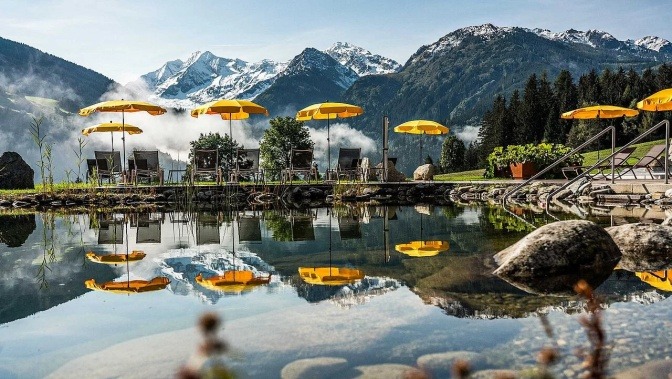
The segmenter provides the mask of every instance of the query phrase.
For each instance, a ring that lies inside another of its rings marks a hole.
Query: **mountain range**
[[[509,94],[515,89],[521,89],[530,74],[546,72],[551,81],[562,69],[570,70],[575,79],[591,70],[622,67],[639,71],[672,60],[672,44],[664,38],[649,35],[636,40],[619,40],[607,32],[596,30],[580,31],[572,29],[563,32],[517,27],[501,27],[486,24],[458,29],[425,46],[421,46],[403,65],[348,43],[337,43],[325,51],[307,47],[287,63],[267,60],[251,63],[239,59],[218,57],[209,52],[197,52],[185,60],[173,60],[127,84],[127,90],[149,91],[148,99],[169,107],[186,108],[220,98],[250,98],[268,108],[272,116],[293,116],[297,110],[313,103],[325,101],[341,101],[361,105],[366,112],[361,116],[347,121],[350,125],[380,143],[380,116],[389,115],[392,126],[411,119],[432,119],[448,125],[458,135],[468,126],[476,127],[497,93]],[[0,39],[0,124],[21,123],[24,130],[26,118],[17,121],[16,114],[35,114],[45,108],[45,101],[29,101],[35,96],[56,100],[51,106],[66,117],[77,108],[91,104],[114,83],[109,78],[19,43]],[[392,155],[414,157],[421,139],[391,134]],[[426,151],[437,160],[441,138],[427,138],[424,142]],[[407,173],[420,162],[411,158],[400,160],[400,165]]]

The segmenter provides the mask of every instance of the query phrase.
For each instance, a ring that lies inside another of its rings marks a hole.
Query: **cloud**
[[[467,125],[460,131],[455,133],[457,137],[465,143],[465,146],[474,141],[478,140],[478,133],[481,127],[472,125]]]
[[[376,144],[374,140],[366,136],[360,131],[353,129],[346,123],[338,123],[330,126],[330,140],[332,168],[338,158],[338,152],[340,147],[355,148],[362,148],[361,152],[363,157],[376,151]],[[325,122],[324,128],[308,128],[311,136],[311,139],[314,143],[314,155],[320,167],[326,167],[327,157],[327,127]]]

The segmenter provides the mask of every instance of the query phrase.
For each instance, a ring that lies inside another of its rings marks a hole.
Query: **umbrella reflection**
[[[634,274],[644,282],[648,284],[657,289],[668,292],[672,292],[672,270],[661,270],[663,271],[645,272],[637,272]]]
[[[355,282],[364,278],[364,274],[361,270],[349,268],[330,267],[319,267],[313,268],[299,267],[298,270],[303,281],[309,284],[318,285],[340,286],[354,283]]]
[[[434,256],[442,252],[449,250],[449,241],[413,241],[408,243],[400,244],[395,245],[395,250],[409,256],[416,257],[427,257]]]
[[[434,240],[423,240],[423,233],[424,229],[423,224],[423,215],[431,215],[431,210],[429,206],[416,205],[415,209],[420,215],[420,240],[395,245],[395,249],[396,251],[412,257],[429,257],[437,255],[442,252],[449,250],[450,246],[448,241]]]
[[[167,277],[156,277],[148,281],[146,280],[130,280],[119,282],[113,282],[115,281],[100,283],[96,283],[94,279],[85,280],[85,285],[88,289],[123,294],[131,294],[161,290],[167,287],[170,281]]]
[[[222,275],[218,275],[206,278],[200,273],[195,277],[196,282],[207,289],[228,293],[238,293],[248,292],[259,286],[270,284],[271,278],[270,274],[263,276],[256,276],[255,272],[247,270],[232,270],[226,272]]]
[[[138,261],[143,259],[146,255],[143,251],[135,250],[129,254],[116,254],[98,255],[91,251],[87,252],[86,257],[93,262],[97,263],[108,264],[116,264],[120,263]]]

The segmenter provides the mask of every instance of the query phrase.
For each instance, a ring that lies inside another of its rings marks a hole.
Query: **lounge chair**
[[[98,244],[119,244],[123,243],[124,233],[124,228],[123,219],[120,219],[111,214],[98,214]]]
[[[197,215],[196,226],[196,241],[197,245],[212,244],[220,244],[220,228],[222,221],[219,213],[212,213],[202,212]]]
[[[290,167],[282,171],[281,178],[281,182],[285,183],[289,181],[290,185],[295,177],[303,176],[303,180],[309,184],[312,178],[314,178],[316,182],[318,180],[317,171],[313,165],[313,149],[290,149]]]
[[[121,169],[121,155],[119,151],[94,151],[98,178],[98,184],[101,185],[103,179],[108,179],[108,183],[116,182],[117,177],[124,179],[124,174]]]
[[[614,165],[614,175],[619,178],[622,174],[620,170],[630,166],[628,160],[636,149],[635,147],[629,147],[624,149],[613,157]],[[611,160],[601,165],[594,168],[592,173],[587,174],[586,176],[591,179],[606,179],[611,177]],[[582,174],[586,170],[590,168],[590,166],[568,166],[561,169],[563,175],[567,180]]]
[[[236,182],[242,177],[256,183],[264,183],[264,176],[263,171],[260,167],[260,149],[237,149],[236,154],[236,163],[235,168],[232,172],[230,180]]]
[[[651,179],[655,179],[653,173],[652,169],[658,167],[664,169],[665,165],[664,158],[664,154],[666,146],[665,144],[661,144],[652,146],[648,152],[638,161],[634,164],[621,172],[619,176],[621,176],[629,172],[631,172],[635,179],[639,179],[635,171],[637,169],[645,169],[651,177]]]
[[[196,177],[207,176],[215,179],[217,185],[222,184],[222,171],[219,165],[219,156],[217,150],[194,150],[191,171],[191,183],[193,186]]]
[[[361,239],[362,237],[361,227],[359,218],[355,215],[351,215],[338,218],[340,240],[349,239]]]
[[[150,184],[151,184],[153,178],[158,179],[159,185],[163,185],[164,179],[164,171],[159,164],[158,150],[150,151],[144,151],[138,150],[133,152],[133,158],[134,166],[131,171],[131,180],[136,186],[139,178],[147,178]],[[129,161],[129,170],[131,166]]]
[[[359,178],[361,173],[360,167],[361,163],[361,148],[340,148],[338,161],[336,169],[336,177],[339,181],[343,178],[353,181]]]

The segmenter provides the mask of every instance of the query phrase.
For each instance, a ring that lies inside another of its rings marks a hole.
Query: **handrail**
[[[502,199],[502,203],[506,204],[507,199],[514,193],[524,186],[528,184],[533,180],[539,177],[558,165],[568,158],[584,148],[597,139],[604,135],[607,131],[611,131],[612,135],[612,157],[615,147],[615,126],[609,126],[598,133],[589,139],[579,146],[575,148],[568,153],[564,156],[522,183],[518,185],[512,190],[504,195]],[[613,178],[614,163],[612,159],[612,176]]]
[[[670,123],[668,120],[664,120],[647,130],[617,150],[612,152],[612,154],[596,163],[588,169],[574,178],[550,193],[546,199],[546,209],[548,209],[549,204],[553,197],[562,190],[587,175],[591,171],[626,148],[638,142],[656,130],[662,125],[666,125],[665,140],[665,162],[664,166],[665,172],[665,184],[669,184],[669,171],[668,167],[669,163],[670,133]],[[612,183],[614,183],[613,160],[612,161]]]

